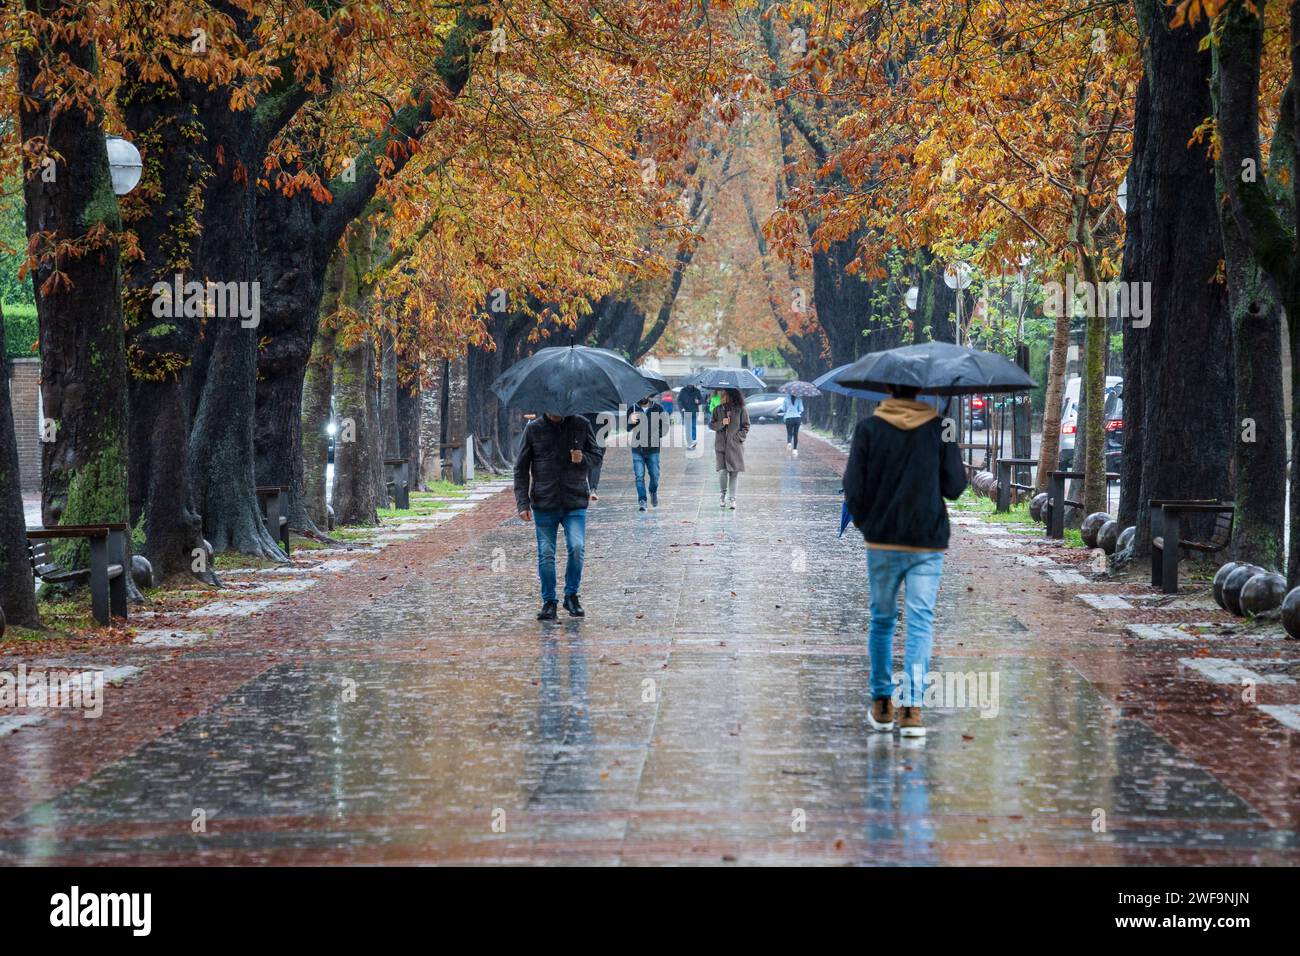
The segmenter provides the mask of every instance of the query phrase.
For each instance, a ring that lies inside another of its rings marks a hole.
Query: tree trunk
[[[313,343],[311,357],[305,376],[302,406],[301,432],[303,436],[303,487],[302,502],[308,518],[318,528],[328,528],[327,484],[329,445],[330,438],[326,428],[331,419],[331,405],[334,389],[334,369],[336,357],[336,335],[332,326],[327,323],[320,330]],[[335,440],[336,450],[338,446],[338,434],[336,426]]]
[[[427,490],[430,484],[441,479],[441,449],[443,421],[442,410],[443,384],[447,362],[439,359],[435,364],[431,382],[421,390],[420,458],[418,472],[421,487]]]
[[[35,584],[27,552],[26,526],[19,474],[19,460],[9,385],[9,363],[6,358],[0,379],[0,612],[0,631],[6,623],[34,628],[41,627],[35,599]],[[0,309],[0,360],[6,355],[3,309]]]
[[[1219,221],[1214,169],[1202,146],[1189,145],[1194,131],[1212,111],[1210,96],[1210,57],[1198,49],[1207,26],[1171,28],[1167,25],[1174,9],[1157,0],[1138,0],[1136,5],[1144,38],[1144,57],[1150,102],[1149,124],[1142,139],[1144,154],[1127,192],[1143,221],[1136,233],[1143,246],[1138,259],[1146,265],[1144,279],[1151,282],[1149,326],[1128,333],[1143,336],[1140,395],[1125,394],[1125,406],[1141,401],[1144,430],[1137,538],[1138,554],[1146,554],[1151,539],[1147,499],[1229,498],[1233,407],[1223,398],[1230,394],[1232,345],[1225,287],[1216,278],[1224,253],[1221,233],[1204,225]],[[1190,535],[1204,530],[1192,525]]]
[[[32,274],[40,326],[41,386],[45,414],[56,429],[52,440],[43,444],[42,514],[45,525],[127,522],[127,375],[118,255],[119,207],[112,189],[103,129],[97,116],[79,108],[62,108],[35,85],[44,58],[65,59],[73,66],[91,73],[96,69],[94,48],[41,35],[35,45],[19,49],[20,132],[24,141],[43,138],[51,155],[59,158],[43,169],[26,169],[24,189],[28,238],[37,237],[37,263]],[[40,17],[58,17],[67,5],[56,0],[27,0],[27,9]],[[65,548],[61,560],[81,561],[85,545]]]
[[[1049,472],[1058,469],[1060,457],[1061,408],[1064,392],[1064,384],[1069,344],[1070,324],[1070,308],[1068,303],[1064,303],[1060,314],[1055,317],[1044,403],[1043,431],[1040,446],[1039,464],[1035,485],[1038,492],[1047,491]]]
[[[373,350],[369,336],[364,336],[359,342],[341,352],[335,368],[335,398],[340,427],[335,453],[335,484],[333,500],[337,525],[374,525],[378,523],[377,509],[381,506],[374,480],[375,431],[377,426],[371,397],[374,374]]]
[[[1283,518],[1286,490],[1286,425],[1283,405],[1280,308],[1257,252],[1233,209],[1237,183],[1254,184],[1264,175],[1260,145],[1258,88],[1263,36],[1263,18],[1237,7],[1220,19],[1220,42],[1213,46],[1213,101],[1223,149],[1215,168],[1233,337],[1233,372],[1235,400],[1233,459],[1236,508],[1232,553],[1237,559],[1279,569],[1283,563]],[[1287,86],[1270,161],[1269,178],[1276,194],[1286,194],[1285,177],[1293,173],[1292,106],[1293,86]]]

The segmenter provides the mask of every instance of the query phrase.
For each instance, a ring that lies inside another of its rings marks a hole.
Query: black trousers
[[[797,451],[798,445],[798,435],[801,422],[800,418],[784,419],[787,433],[787,443],[792,445],[793,449]]]

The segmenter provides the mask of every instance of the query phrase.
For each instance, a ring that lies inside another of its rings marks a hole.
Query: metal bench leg
[[[1178,570],[1180,547],[1180,519],[1178,513],[1165,513],[1164,518],[1162,560],[1162,590],[1166,593],[1173,594],[1179,592]]]
[[[130,566],[126,555],[125,532],[111,531],[108,535],[107,563],[121,564],[122,572],[117,577],[108,581],[110,613],[114,617],[124,618],[128,617],[127,600],[127,578],[130,573]]]
[[[1159,508],[1151,508],[1150,515],[1151,554],[1151,586],[1156,587],[1163,587],[1163,562],[1162,551],[1155,543],[1156,538],[1163,538],[1165,534],[1164,530],[1163,511]]]
[[[1049,481],[1049,489],[1052,505],[1047,538],[1063,540],[1065,504],[1065,478],[1057,476],[1052,476]]]
[[[998,462],[999,482],[997,500],[995,511],[999,513],[1005,513],[1009,511],[1010,505],[1010,477],[1011,467],[1009,463]]]
[[[102,625],[108,625],[110,617],[110,604],[109,583],[107,574],[108,556],[108,544],[106,538],[90,538],[90,582],[92,601],[92,613],[95,620]]]

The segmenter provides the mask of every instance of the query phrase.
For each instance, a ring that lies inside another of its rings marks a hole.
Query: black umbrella
[[[819,377],[813,382],[814,386],[823,391],[871,401],[883,401],[889,397],[887,393],[865,389],[847,387],[835,381],[835,377],[850,368],[851,363],[835,368]]]
[[[611,410],[623,405],[632,405],[656,390],[656,384],[616,353],[601,349],[573,345],[542,349],[507,369],[491,386],[492,391],[507,405],[555,415],[584,414]]]
[[[706,368],[687,382],[705,389],[736,389],[741,391],[765,389],[763,382],[748,369],[729,367]]]
[[[928,342],[872,353],[831,375],[835,383],[844,387],[881,391],[892,385],[914,387],[925,393],[936,395],[978,394],[1025,391],[1037,386],[1026,372],[1003,356],[941,342]],[[826,387],[819,379],[818,387]]]
[[[662,393],[671,390],[671,387],[666,380],[653,375],[642,369],[640,372],[647,382],[654,387],[656,393]]]

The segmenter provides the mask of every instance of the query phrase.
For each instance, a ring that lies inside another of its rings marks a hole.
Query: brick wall
[[[35,358],[19,358],[10,360],[11,376],[9,382],[16,430],[22,491],[27,492],[36,492],[40,490],[41,446],[39,439],[39,385],[40,369],[39,360]]]

